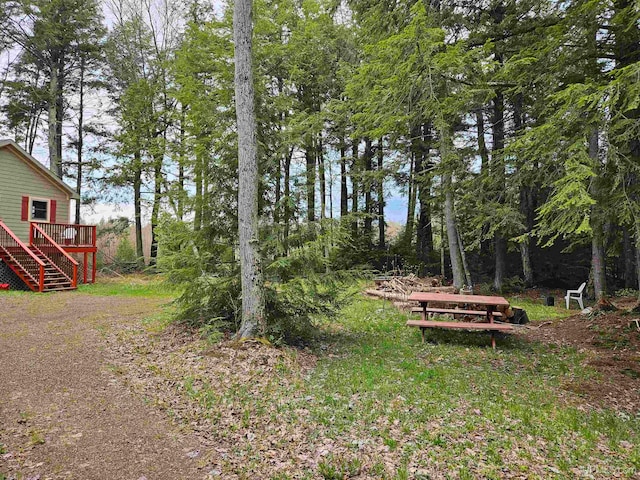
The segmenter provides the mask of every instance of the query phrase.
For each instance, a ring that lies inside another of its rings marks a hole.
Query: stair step
[[[68,286],[70,287],[63,287],[49,288],[45,288],[44,290],[45,292],[60,291],[76,290],[76,288],[74,287]]]

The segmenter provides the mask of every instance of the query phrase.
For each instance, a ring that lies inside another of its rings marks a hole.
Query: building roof
[[[10,139],[0,139],[0,149],[5,149],[9,150],[26,163],[55,186],[57,187],[72,198],[78,199],[79,195],[70,187],[48,169],[34,157],[28,153],[14,141]]]

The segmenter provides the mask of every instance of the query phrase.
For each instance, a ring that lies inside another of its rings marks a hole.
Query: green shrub
[[[517,276],[507,278],[503,280],[503,293],[521,293],[526,289],[526,285],[525,281],[521,278]]]
[[[118,243],[115,254],[113,264],[114,269],[121,272],[130,273],[136,270],[137,262],[136,252],[134,247],[126,236],[123,236]]]
[[[614,295],[617,297],[626,297],[630,296],[634,297],[638,297],[639,293],[638,290],[637,290],[630,288],[626,288],[615,291]]]

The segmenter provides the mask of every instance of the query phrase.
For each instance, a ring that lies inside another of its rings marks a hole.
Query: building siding
[[[70,197],[43,175],[6,148],[0,150],[0,218],[25,244],[29,239],[29,221],[21,221],[22,203],[22,197],[26,196],[56,200],[56,223],[69,223]]]

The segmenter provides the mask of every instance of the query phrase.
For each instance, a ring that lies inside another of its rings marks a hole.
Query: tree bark
[[[341,174],[340,181],[341,185],[340,208],[340,213],[341,217],[346,217],[348,214],[348,194],[347,181],[346,158],[346,143],[343,137],[340,143],[340,170]]]
[[[411,151],[410,158],[408,188],[408,199],[407,214],[405,232],[405,243],[408,247],[411,245],[413,237],[414,222],[416,202],[416,193],[417,187],[415,181],[415,154]]]
[[[484,118],[484,114],[482,108],[478,108],[475,112],[476,116],[477,135],[478,145],[478,152],[480,156],[481,160],[481,172],[489,163],[489,156],[488,151],[486,145],[485,135]]]
[[[627,227],[623,227],[623,251],[624,273],[624,282],[625,288],[630,289],[635,288],[636,284],[635,271],[635,262],[636,254],[632,236]]]
[[[526,236],[519,244],[523,276],[525,283],[529,287],[533,285],[533,271],[530,253],[530,234],[533,229],[534,223],[534,211],[533,198],[534,186],[522,182],[519,193],[519,206],[520,212],[524,220],[524,233]],[[516,136],[521,134],[524,129],[525,124],[523,116],[522,105],[523,100],[521,94],[517,94],[513,103],[513,118]],[[524,159],[519,159],[519,168],[521,168],[525,161]]]
[[[372,171],[372,162],[373,154],[372,143],[369,138],[365,138],[365,148],[363,158],[364,162],[365,176],[362,187],[363,186],[365,198],[365,208],[364,233],[367,245],[371,243],[372,233],[372,218],[373,212],[371,171]]]
[[[184,106],[181,106],[181,115],[179,137],[179,145],[180,150],[178,158],[178,190],[177,215],[179,220],[183,222],[184,216],[184,207],[186,195],[185,188],[185,175],[186,153],[185,130],[184,126],[185,120],[185,115]]]
[[[48,144],[50,164],[50,171],[59,178],[62,178],[62,168],[61,159],[58,146],[59,141],[58,136],[58,121],[59,115],[58,110],[59,104],[58,99],[60,87],[59,84],[60,77],[58,71],[58,65],[56,61],[51,62],[51,69],[49,83],[48,114]]]
[[[136,249],[137,265],[138,269],[142,269],[145,265],[143,244],[142,231],[141,197],[142,175],[142,162],[140,150],[139,150],[134,153],[134,173],[133,177],[134,199],[135,239],[136,237]]]
[[[465,279],[458,241],[457,227],[455,217],[453,188],[451,179],[451,175],[448,173],[443,175],[443,186],[445,190],[445,200],[444,211],[447,234],[450,257],[454,286],[460,288],[464,285]]]
[[[385,247],[385,228],[384,209],[385,205],[384,194],[384,159],[383,140],[381,137],[378,142],[377,159],[377,188],[378,218],[378,226],[379,248],[384,249]]]
[[[195,186],[194,209],[194,230],[199,231],[202,226],[203,196],[203,155],[200,149],[196,148],[195,171]]]
[[[316,165],[315,152],[312,139],[310,139],[305,149],[306,169],[306,182],[307,204],[307,219],[309,223],[315,222],[315,188],[316,176],[315,169]]]
[[[358,198],[359,184],[358,180],[359,170],[359,162],[358,160],[359,154],[358,150],[359,146],[359,141],[354,139],[352,146],[352,164],[350,174],[352,186],[352,212],[354,215],[352,226],[352,234],[354,239],[357,238],[358,232],[358,221],[357,217],[358,209]]]
[[[155,266],[157,262],[158,245],[157,240],[157,234],[156,230],[159,222],[159,215],[162,197],[162,184],[163,180],[162,171],[162,167],[164,152],[158,152],[154,161],[154,196],[151,219],[151,240],[149,266]]]
[[[466,254],[464,244],[462,240],[462,237],[458,228],[456,228],[457,237],[460,253],[460,255],[464,272],[464,276],[466,281],[466,286],[473,286],[473,282],[470,269],[467,262]]]
[[[497,187],[495,193],[498,202],[503,203],[501,188],[504,186],[504,165],[503,160],[504,138],[504,97],[502,92],[498,91],[493,101],[493,128],[492,132],[493,136],[492,161],[493,166],[492,171]],[[494,288],[497,292],[501,292],[502,290],[506,264],[506,250],[507,242],[501,232],[496,232],[494,236],[494,247],[495,265]]]
[[[81,224],[81,202],[83,166],[83,148],[84,126],[83,122],[84,112],[84,84],[85,62],[85,58],[81,56],[79,70],[79,98],[77,132],[78,135],[76,149],[77,147],[77,160],[76,183],[76,192],[78,196],[75,203],[75,224]]]
[[[591,210],[590,223],[592,231],[592,272],[595,298],[597,302],[606,297],[606,273],[603,220],[596,203]],[[594,128],[589,137],[589,156],[596,166],[599,164],[599,150],[598,129]],[[592,197],[598,199],[600,196],[600,189],[597,177],[592,183],[591,188]]]
[[[288,253],[288,244],[290,225],[291,212],[290,201],[290,179],[291,161],[293,153],[293,148],[291,148],[285,158],[284,167],[284,207],[283,211],[284,219],[283,248],[285,255]]]
[[[251,337],[264,330],[265,312],[262,275],[259,256],[258,207],[259,186],[256,125],[252,59],[252,0],[236,0],[234,6],[233,26],[235,71],[235,97],[238,137],[238,219],[242,298],[242,318],[237,338]]]
[[[419,128],[416,132],[419,136],[417,147],[416,175],[417,197],[420,204],[417,229],[416,242],[416,255],[418,259],[423,262],[427,262],[430,254],[433,250],[433,237],[431,223],[431,178],[428,173],[432,135],[431,130],[431,125],[427,124]]]
[[[448,243],[454,286],[461,288],[465,281],[464,270],[461,257],[460,246],[458,242],[458,238],[454,200],[454,194],[451,174],[448,167],[449,147],[452,139],[443,127],[440,131],[440,150],[441,162],[443,162],[444,173],[442,175],[442,184],[445,194],[444,214],[446,226]]]
[[[316,153],[318,164],[318,172],[320,187],[320,204],[321,208],[320,215],[320,219],[323,220],[326,218],[326,185],[325,166],[325,162],[323,152],[323,143],[321,137],[317,140],[317,148]]]

